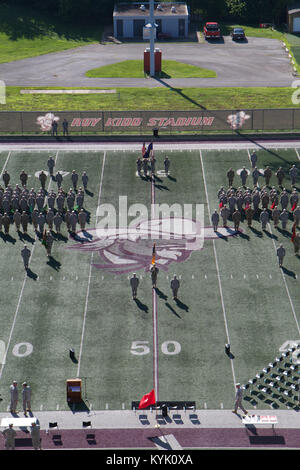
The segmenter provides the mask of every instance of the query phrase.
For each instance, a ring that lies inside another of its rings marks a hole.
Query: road
[[[201,78],[169,79],[157,80],[153,78],[130,79],[126,78],[87,78],[85,74],[87,70],[121,61],[133,59],[143,59],[143,52],[149,43],[95,44],[9,63],[0,64],[0,79],[4,81],[7,86],[25,86],[50,87],[54,86],[75,87],[150,87],[168,86],[177,88],[196,87],[258,87],[262,86],[283,87],[291,86],[293,80],[292,69],[288,55],[282,47],[281,42],[277,40],[261,38],[249,38],[247,43],[234,43],[230,37],[225,37],[223,43],[157,43],[156,47],[161,49],[163,59],[174,60],[217,71],[217,78]]]

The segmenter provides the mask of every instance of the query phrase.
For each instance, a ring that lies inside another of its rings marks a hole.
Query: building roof
[[[299,12],[300,12],[300,2],[292,4],[288,7],[288,14],[293,14]]]
[[[115,5],[113,16],[119,16],[123,17],[130,16],[145,18],[143,17],[149,17],[149,9],[150,5],[148,1],[144,3],[119,3]],[[154,3],[154,16],[188,16],[188,9],[186,3],[182,2],[160,2]]]

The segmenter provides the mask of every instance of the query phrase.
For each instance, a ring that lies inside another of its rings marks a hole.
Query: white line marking
[[[213,238],[212,243],[213,241],[213,246],[216,268],[220,294],[224,321],[225,328],[227,339],[227,343],[230,344],[230,340],[227,321],[226,315],[226,311],[224,301],[222,286],[220,275],[219,267],[216,248],[215,244],[215,240]],[[202,171],[204,185],[206,197],[209,220],[211,220],[211,214],[208,195],[207,186],[205,175],[204,167],[201,150],[199,151],[200,155],[200,159]],[[233,361],[230,361],[231,366],[232,370],[234,390],[235,390],[235,386],[236,382],[234,369],[233,365]]]
[[[300,336],[300,329],[295,310],[291,297],[287,284],[285,276],[283,271],[282,268],[279,268],[282,276],[287,294],[290,304],[294,319],[297,327],[298,333]],[[273,245],[274,247],[275,253],[277,253],[277,251],[275,243],[274,238],[272,238]],[[270,223],[268,223],[270,233],[273,235]]]
[[[153,378],[155,394],[156,401],[159,401],[159,381],[158,376],[159,378],[158,371],[158,332],[157,321],[158,323],[157,316],[158,312],[157,311],[157,295],[156,290],[152,287],[152,311],[153,333]],[[152,219],[155,219],[155,182],[153,174],[151,177],[151,213]]]
[[[296,147],[295,150],[295,151],[300,162],[300,156],[298,151]]]
[[[5,162],[2,170],[0,176],[1,179],[4,172],[6,167],[11,154],[11,151],[9,151],[8,155]]]
[[[17,305],[12,324],[7,344],[0,372],[0,380],[1,380],[5,364],[6,364],[6,359],[7,355],[10,345],[14,329],[18,315],[20,306],[21,304],[23,294],[28,276],[26,271],[19,296]],[[36,244],[34,244],[32,248],[29,264],[29,267],[32,260],[34,251]],[[48,187],[48,194],[50,189],[52,179],[51,181],[51,178]],[[55,159],[55,165],[56,163],[59,151],[57,151]],[[35,236],[35,242],[37,238]]]
[[[90,263],[89,273],[88,280],[88,284],[87,288],[85,304],[83,321],[81,339],[79,355],[78,360],[77,377],[81,376],[80,375],[81,355],[82,357],[83,342],[85,331],[86,318],[87,314],[88,306],[88,301],[90,289],[91,276],[93,260],[93,254],[95,253],[92,253]],[[98,203],[97,208],[100,204],[100,203],[102,192],[103,179],[104,169],[106,158],[106,152],[104,152],[102,166],[99,189],[98,199]],[[96,226],[97,224],[97,216],[96,218]]]

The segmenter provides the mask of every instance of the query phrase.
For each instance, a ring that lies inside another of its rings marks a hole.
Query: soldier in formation
[[[132,298],[135,299],[136,299],[137,295],[137,291],[139,284],[139,279],[137,277],[136,273],[133,273],[133,275],[130,280],[130,284],[132,291]]]

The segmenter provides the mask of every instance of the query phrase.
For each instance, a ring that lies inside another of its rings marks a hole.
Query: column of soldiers
[[[136,164],[137,172],[140,177],[144,176],[147,180],[150,175],[155,175],[156,161],[153,150],[149,158],[145,158],[137,157]],[[137,292],[139,284],[139,280],[135,272],[130,279],[130,284],[132,291],[132,298],[135,300],[137,297]],[[170,287],[172,291],[174,300],[177,300],[178,291],[180,286],[180,281],[178,280],[176,275],[173,276],[175,277],[171,280]],[[156,288],[159,269],[155,263],[151,266],[150,270],[152,285],[153,288]],[[163,161],[164,167],[165,175],[169,177],[170,167],[170,161],[167,155]]]
[[[280,166],[275,173],[281,192],[274,186],[270,187],[270,180],[272,176],[272,171],[268,165],[262,174],[256,167],[257,157],[254,151],[250,158],[252,169],[253,190],[246,186],[249,173],[244,166],[241,171],[240,176],[242,185],[236,189],[233,186],[235,174],[234,170],[230,168],[227,173],[228,183],[229,189],[221,187],[217,194],[220,211],[215,210],[211,217],[214,230],[216,232],[221,218],[225,228],[230,217],[231,217],[234,224],[235,231],[238,231],[242,219],[244,214],[248,227],[252,226],[253,218],[256,215],[260,222],[263,230],[266,230],[267,224],[272,220],[276,229],[281,225],[282,230],[286,230],[291,214],[296,228],[300,226],[300,213],[299,196],[295,187],[298,171],[295,165],[290,168],[289,173],[292,190],[290,193],[282,186],[285,175],[283,170]],[[300,246],[300,234],[295,232],[293,240],[295,256],[299,254]],[[280,266],[282,266],[283,258],[285,254],[285,250],[281,244],[277,251]],[[258,180],[262,175],[266,184],[261,188],[259,187]]]
[[[7,170],[4,171],[2,176],[4,187],[0,186],[0,232],[4,231],[4,235],[9,235],[10,228],[13,224],[18,232],[28,233],[28,225],[31,223],[36,233],[43,238],[47,251],[47,255],[50,256],[53,243],[53,237],[51,233],[55,230],[57,234],[61,234],[61,226],[64,221],[69,232],[75,233],[77,228],[78,223],[81,230],[85,230],[87,219],[87,214],[84,208],[84,198],[88,183],[88,177],[85,171],[81,176],[83,187],[77,188],[79,177],[74,169],[71,174],[72,188],[67,192],[62,189],[63,176],[61,172],[57,172],[54,178],[54,171],[55,161],[51,156],[47,163],[50,175],[57,182],[57,192],[53,189],[48,193],[46,189],[47,174],[43,171],[40,172],[39,179],[41,186],[36,192],[34,188],[28,189],[27,186],[28,176],[23,169],[20,174],[20,179],[21,185],[17,184],[13,187],[10,183],[10,176]],[[28,265],[30,256],[30,251],[25,244],[22,254],[25,269],[28,269]]]

